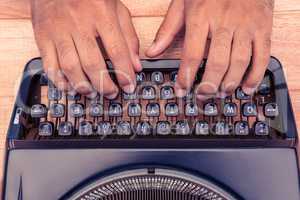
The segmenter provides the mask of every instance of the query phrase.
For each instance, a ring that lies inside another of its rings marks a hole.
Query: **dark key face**
[[[262,95],[268,95],[270,93],[271,87],[271,81],[269,76],[265,76],[258,88],[258,93]]]
[[[243,115],[247,117],[253,117],[257,115],[257,108],[255,104],[253,103],[246,103],[244,104],[243,105]]]
[[[50,113],[51,117],[55,118],[59,118],[64,117],[65,113],[65,108],[64,104],[56,103],[52,104],[50,106]]]
[[[81,104],[77,103],[73,103],[72,105],[71,103],[70,110],[70,115],[75,118],[79,118],[83,116],[84,114],[84,106]]]
[[[122,109],[122,105],[118,103],[111,103],[109,107],[109,116],[114,117],[121,117],[123,112]]]
[[[159,104],[155,103],[149,103],[146,108],[146,113],[148,117],[158,117],[160,114],[160,108]]]
[[[48,90],[48,99],[51,100],[57,101],[62,99],[62,91],[58,90],[58,89],[53,87],[49,87]]]
[[[123,92],[123,99],[126,100],[132,100],[137,99],[137,95],[136,92],[132,93],[127,93]]]
[[[167,135],[171,134],[171,126],[169,122],[168,121],[164,121],[162,122],[158,122],[156,126],[156,131],[157,135]]]
[[[135,133],[138,135],[143,136],[150,135],[152,131],[152,128],[149,122],[138,122],[135,129]]]
[[[170,80],[175,83],[177,79],[178,71],[174,71],[172,72],[171,72],[170,76]]]
[[[179,115],[179,109],[177,104],[175,103],[167,103],[165,108],[165,112],[166,116],[170,117],[174,117]]]
[[[240,122],[236,122],[235,125],[235,134],[238,135],[248,135],[249,133],[249,127],[247,122],[245,121],[238,121]]]
[[[266,117],[277,117],[279,115],[279,111],[278,106],[276,103],[269,103],[265,105],[264,108],[264,113]]]
[[[71,122],[61,122],[59,125],[58,130],[58,134],[61,136],[68,136],[72,135],[73,131],[73,126]]]
[[[148,100],[155,99],[156,95],[156,92],[154,87],[150,86],[145,86],[142,90],[142,97],[143,99]]]
[[[81,99],[81,95],[79,93],[75,92],[68,92],[67,96],[68,100],[75,101],[79,101]]]
[[[40,136],[50,136],[52,135],[54,130],[53,125],[53,123],[49,122],[41,122],[39,125],[39,132],[38,132]]]
[[[251,97],[243,92],[241,87],[238,87],[236,90],[235,94],[237,99],[242,100],[249,100]]]
[[[190,127],[188,123],[189,122],[183,121],[178,121],[176,124],[176,135],[189,135],[190,133]]]
[[[136,74],[136,79],[137,83],[141,83],[144,82],[146,77],[144,72],[139,72],[141,73]]]
[[[131,135],[131,126],[129,122],[125,121],[122,121],[118,123],[117,126],[117,135],[123,136],[127,136]]]
[[[226,103],[223,108],[223,112],[224,116],[228,117],[232,117],[237,115],[237,105],[234,103]]]
[[[162,84],[164,81],[164,77],[162,72],[158,71],[154,72],[151,74],[151,81],[157,84]]]
[[[165,86],[161,88],[160,98],[164,100],[174,99],[173,98],[175,97],[174,93],[174,89],[170,86]]]
[[[89,113],[91,117],[98,117],[103,116],[104,112],[103,110],[103,106],[101,104],[97,103],[94,103],[90,105]]]
[[[209,124],[205,121],[200,121],[196,123],[195,128],[195,134],[198,135],[209,135]]]
[[[188,103],[187,105],[186,103],[185,110],[185,115],[190,117],[197,116],[198,116],[198,108],[197,104],[193,103]]]
[[[264,136],[269,135],[269,126],[264,122],[258,121],[260,122],[256,122],[255,125],[254,130],[255,128],[255,134],[259,136]]]
[[[228,135],[230,134],[229,129],[229,125],[227,123],[223,122],[217,122],[214,128],[216,129],[214,131],[216,135]]]
[[[137,117],[141,116],[142,112],[141,105],[138,103],[130,103],[128,106],[128,116],[133,117]]]
[[[207,116],[217,116],[218,114],[217,105],[214,103],[209,103],[205,105],[204,110],[204,114]]]
[[[81,123],[80,121],[79,128],[79,132],[78,130],[79,135],[84,136],[88,136],[93,134],[93,127],[91,122],[87,121],[82,121]]]
[[[96,132],[98,135],[105,136],[110,135],[114,132],[111,130],[113,130],[110,122],[106,122],[100,121],[102,122],[98,122]]]
[[[34,118],[45,118],[47,115],[47,111],[48,113],[47,107],[43,104],[36,104],[32,106],[31,109],[31,117]]]

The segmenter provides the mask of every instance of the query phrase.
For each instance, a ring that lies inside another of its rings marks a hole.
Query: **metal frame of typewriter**
[[[272,75],[276,88],[276,100],[282,112],[277,119],[278,129],[287,134],[284,139],[256,138],[249,139],[229,138],[212,138],[208,139],[202,138],[179,138],[161,139],[157,138],[113,139],[101,139],[31,140],[23,139],[24,134],[21,122],[24,112],[29,113],[25,104],[32,104],[31,99],[39,93],[40,76],[43,71],[39,58],[30,61],[26,66],[12,116],[7,136],[5,162],[5,170],[2,199],[7,199],[6,192],[16,192],[17,199],[22,199],[22,189],[33,192],[35,188],[26,187],[31,180],[37,184],[44,179],[52,179],[64,177],[59,183],[42,192],[46,195],[57,190],[58,185],[68,189],[58,199],[64,199],[100,177],[106,177],[116,173],[132,169],[148,167],[182,170],[200,177],[205,177],[230,192],[239,199],[243,199],[244,195],[253,197],[258,197],[254,192],[266,192],[255,199],[281,199],[286,195],[291,200],[298,200],[299,194],[299,167],[296,150],[298,141],[298,136],[288,91],[281,64],[277,59],[271,58],[268,70]],[[142,63],[145,70],[156,68],[169,70],[179,67],[179,60],[143,60]],[[47,162],[52,163],[58,162],[62,171],[48,170],[43,177],[36,177],[28,181],[28,174],[33,175],[35,170],[48,167]],[[243,181],[242,175],[253,185],[245,187],[240,185],[239,180]],[[79,159],[81,171],[77,169]],[[8,167],[19,165],[18,169]],[[64,170],[68,170],[69,174],[63,174]],[[273,184],[265,186],[266,182]],[[7,184],[7,180],[14,181]],[[267,174],[266,167],[270,170]],[[38,102],[39,99],[32,99]],[[69,166],[73,166],[70,171]],[[240,163],[242,159],[244,163]]]

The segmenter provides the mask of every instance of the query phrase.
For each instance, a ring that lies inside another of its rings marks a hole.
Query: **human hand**
[[[32,16],[32,21],[36,39],[43,61],[43,66],[49,77],[56,86],[63,90],[70,90],[74,89],[79,93],[87,95],[92,93],[96,90],[108,98],[113,98],[117,96],[118,92],[118,88],[110,78],[105,62],[97,43],[96,37],[100,37],[106,51],[114,66],[118,82],[121,87],[124,91],[129,93],[134,91],[135,87],[135,72],[142,70],[138,54],[139,46],[139,42],[131,20],[130,14],[127,8],[118,0],[62,0],[31,0]]]
[[[147,50],[146,54],[151,57],[161,54],[170,44],[181,28],[185,25],[185,37],[181,63],[175,87],[178,96],[185,96],[187,92],[191,89],[198,68],[204,57],[206,43],[209,36],[211,39],[206,67],[201,83],[196,88],[198,99],[205,99],[213,96],[217,94],[230,94],[241,84],[244,92],[251,95],[256,89],[263,77],[270,58],[270,42],[272,26],[273,10],[274,0],[173,0],[170,5],[168,12],[161,26],[151,47]],[[252,55],[252,66],[248,68],[251,58]]]

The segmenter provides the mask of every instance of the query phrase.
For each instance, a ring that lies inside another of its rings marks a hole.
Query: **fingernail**
[[[135,59],[135,61],[136,67],[138,71],[141,71],[143,67],[142,66],[139,56],[137,55]]]
[[[198,94],[197,97],[197,99],[201,101],[205,101],[205,100],[209,99],[209,97],[201,94]]]
[[[90,99],[96,99],[96,98],[98,94],[96,91],[93,91],[93,92],[87,95],[86,97]]]
[[[244,87],[242,87],[242,91],[248,95],[251,95],[255,92],[256,88]]]
[[[123,88],[124,92],[129,93],[133,93],[135,90],[135,84],[129,83],[131,84],[129,84],[125,86],[123,86]]]
[[[175,92],[177,97],[181,98],[187,95],[187,90],[182,88],[176,83],[175,84]]]
[[[114,92],[114,93],[107,95],[106,94],[106,98],[111,100],[116,98],[118,96],[118,92]]]

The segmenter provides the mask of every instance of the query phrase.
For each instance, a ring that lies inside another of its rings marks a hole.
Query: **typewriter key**
[[[255,131],[255,134],[259,136],[264,136],[269,135],[269,128],[268,126],[265,122],[259,121],[255,123],[255,129],[254,127]]]
[[[82,121],[81,123],[80,121],[78,134],[82,136],[88,136],[93,134],[93,127],[91,122],[87,121]]]
[[[237,115],[237,105],[234,103],[226,103],[223,108],[223,112],[224,116],[229,117],[233,117]]]
[[[79,118],[83,116],[84,114],[84,106],[81,104],[77,103],[73,103],[72,105],[71,103],[70,110],[70,115],[75,118]]]
[[[177,104],[175,103],[167,103],[165,107],[165,115],[169,117],[174,117],[179,115],[179,109]]]
[[[270,92],[271,88],[271,84],[269,76],[265,76],[261,83],[258,87],[258,93],[262,95],[268,95]]]
[[[58,131],[58,135],[63,136],[68,136],[72,135],[73,131],[73,126],[71,122],[69,122],[65,121],[67,122],[62,122],[59,124]]]
[[[189,117],[198,116],[198,108],[197,104],[193,103],[187,103],[185,107],[185,115]]]
[[[164,81],[164,77],[162,72],[158,71],[154,72],[151,74],[151,81],[157,84],[162,84]]]
[[[61,99],[62,99],[62,91],[61,91],[58,89],[54,87],[49,87],[48,90],[48,99],[50,100],[57,101]]]
[[[122,105],[118,103],[111,103],[109,107],[109,116],[114,117],[121,117],[122,115]]]
[[[214,103],[209,103],[205,105],[204,110],[204,114],[207,116],[217,116],[218,114],[217,105]]]
[[[235,134],[238,135],[248,135],[249,133],[249,127],[247,122],[245,121],[239,121],[241,122],[236,122],[235,127]]]
[[[157,135],[169,135],[171,132],[171,126],[169,122],[167,121],[160,121],[162,122],[158,122],[156,126],[156,131]]]
[[[255,104],[253,103],[248,102],[248,103],[243,104],[242,109],[243,107],[242,112],[243,110],[243,115],[247,117],[253,117],[257,115],[257,108]]]
[[[103,106],[101,104],[97,103],[94,103],[90,105],[89,114],[91,117],[99,117],[103,115],[104,114],[103,111]]]
[[[135,133],[138,135],[143,136],[150,135],[152,130],[151,126],[149,122],[138,122],[135,129]]]
[[[148,117],[158,117],[160,114],[160,108],[159,104],[155,103],[149,103],[146,107],[146,113]]]
[[[238,87],[236,90],[235,94],[237,99],[242,100],[249,100],[250,98],[250,96],[243,92],[241,87]]]
[[[174,89],[170,86],[164,86],[161,88],[160,97],[161,99],[166,100],[173,99],[175,95],[174,94]]]
[[[54,103],[50,105],[50,113],[51,117],[56,118],[60,118],[64,116],[65,114],[65,105],[63,104],[58,103]]]
[[[178,73],[178,71],[175,71],[171,72],[170,76],[170,80],[173,82],[176,82]]]
[[[81,94],[78,93],[73,91],[71,91],[67,93],[67,99],[73,101],[79,101],[81,98]]]
[[[155,88],[151,86],[145,86],[142,90],[142,98],[146,100],[156,99],[155,98],[156,95]]]
[[[131,127],[129,122],[125,121],[120,121],[117,125],[117,135],[124,136],[126,136],[131,135]]]
[[[275,117],[279,115],[279,111],[278,106],[276,103],[269,103],[265,105],[264,108],[264,115],[267,117]]]
[[[146,77],[144,72],[139,72],[141,73],[136,74],[136,79],[137,83],[140,83],[145,81],[145,77]]]
[[[228,123],[222,122],[217,122],[214,127],[214,133],[217,135],[229,135],[230,132],[228,131],[230,131]]]
[[[32,106],[31,109],[31,117],[34,118],[45,118],[47,115],[47,111],[48,113],[47,107],[43,104],[36,104]]]
[[[41,122],[39,125],[38,131],[39,130],[38,134],[41,136],[51,136],[53,133],[53,123],[49,122]]]
[[[209,126],[207,122],[205,121],[198,121],[195,126],[195,134],[198,135],[208,135],[209,133]]]
[[[96,133],[99,135],[105,136],[113,134],[112,133],[112,127],[110,123],[111,122],[98,122],[97,124]]]
[[[137,99],[137,95],[136,92],[132,93],[127,93],[123,92],[123,99],[126,100],[133,100]]]
[[[128,116],[132,117],[136,117],[141,116],[142,112],[141,105],[137,103],[130,103],[128,106]]]
[[[190,128],[188,122],[184,121],[178,121],[176,124],[176,135],[189,135],[190,133]]]

